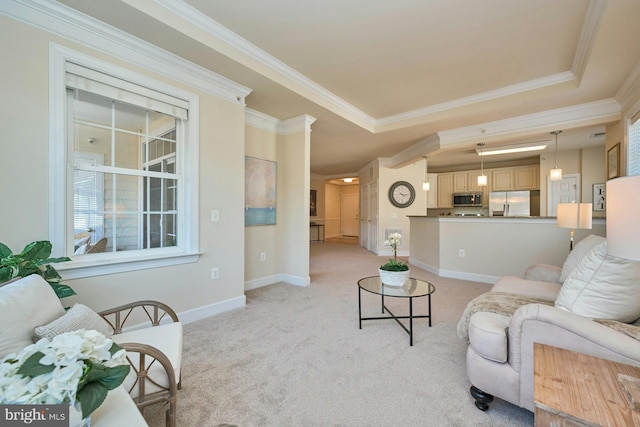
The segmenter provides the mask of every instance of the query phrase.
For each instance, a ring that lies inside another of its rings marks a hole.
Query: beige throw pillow
[[[583,258],[587,255],[597,246],[603,242],[606,241],[604,237],[596,235],[589,235],[577,243],[573,250],[570,252],[565,261],[560,275],[559,282],[564,283],[568,276]]]
[[[640,317],[640,262],[607,255],[607,246],[606,241],[599,245],[583,258],[567,278],[561,289],[555,302],[555,306],[589,318],[608,319],[626,323],[632,322]]]
[[[36,338],[52,338],[57,335],[68,332],[82,329],[89,330],[96,330],[108,337],[112,336],[114,332],[108,322],[90,308],[82,304],[75,304],[72,308],[67,311],[65,315],[57,319],[46,325],[36,327],[34,331]]]

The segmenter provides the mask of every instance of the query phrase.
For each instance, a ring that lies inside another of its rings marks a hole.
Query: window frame
[[[56,44],[50,43],[49,78],[49,238],[53,246],[53,256],[69,256],[72,261],[60,264],[55,267],[65,279],[70,279],[188,263],[197,262],[199,255],[198,175],[199,165],[198,153],[199,139],[199,96],[195,94],[146,76]],[[176,166],[182,178],[183,189],[178,193],[180,198],[178,215],[181,221],[180,246],[73,256],[73,150],[68,146],[69,116],[66,87],[66,72],[65,67],[68,62],[105,73],[127,83],[177,98],[188,102],[188,120],[184,121],[184,143],[176,154]]]

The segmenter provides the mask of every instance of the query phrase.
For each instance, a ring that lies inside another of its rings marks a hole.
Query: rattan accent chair
[[[166,419],[166,427],[176,427],[177,390],[181,389],[182,326],[175,312],[168,305],[155,301],[146,300],[123,305],[98,313],[112,326],[114,333],[112,339],[127,351],[127,358],[132,368],[130,373],[123,384],[142,413],[147,406],[162,403],[167,404]],[[130,328],[124,328],[127,322],[134,325]]]

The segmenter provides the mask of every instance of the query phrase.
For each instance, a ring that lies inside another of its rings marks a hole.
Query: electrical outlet
[[[465,257],[466,254],[464,249],[459,249],[459,257]]]
[[[219,277],[219,268],[216,267],[211,269],[211,278],[212,280],[220,278]]]
[[[215,222],[219,221],[219,211],[217,210],[212,210],[211,213],[211,222]]]
[[[261,252],[260,255],[260,259],[261,261],[265,261],[267,260],[267,256],[266,252]]]

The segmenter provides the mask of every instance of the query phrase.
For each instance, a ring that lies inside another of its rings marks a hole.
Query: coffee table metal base
[[[359,329],[362,329],[362,321],[369,320],[382,320],[393,319],[403,328],[410,338],[410,346],[413,346],[413,319],[420,318],[429,318],[429,327],[432,327],[431,318],[431,294],[426,295],[428,298],[428,315],[413,315],[413,299],[417,297],[408,297],[409,303],[409,316],[395,316],[384,303],[384,295],[381,295],[381,311],[384,315],[385,309],[389,316],[375,317],[362,317],[361,302],[361,296],[362,288],[359,287],[358,301],[359,303]],[[408,328],[398,319],[409,319],[409,328]]]

